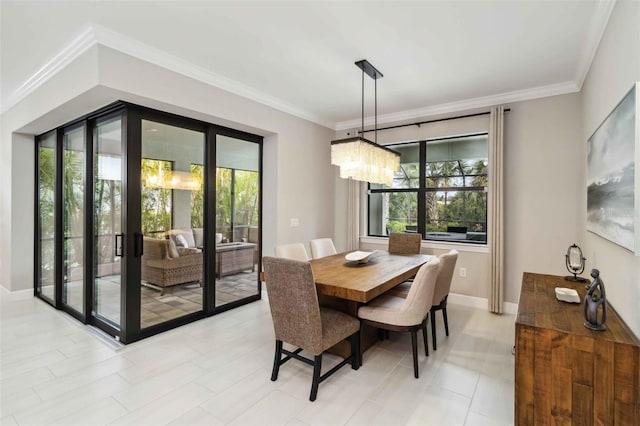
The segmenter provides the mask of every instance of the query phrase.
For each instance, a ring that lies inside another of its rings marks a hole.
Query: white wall
[[[581,152],[580,94],[570,94],[511,104],[512,111],[508,113],[505,122],[504,174],[505,184],[505,299],[510,302],[518,302],[523,272],[545,273],[559,275],[567,275],[564,256],[569,245],[575,242],[580,244],[580,222],[577,218],[577,207],[585,190],[581,171],[585,162]]]
[[[53,76],[50,81],[39,90],[38,95],[27,98],[0,116],[0,182],[2,182],[2,194],[0,200],[0,286],[12,291],[33,288],[34,194],[34,167],[35,151],[33,141],[33,136],[25,126],[32,125],[32,120],[61,105],[66,105],[69,110],[83,110],[94,105],[88,97],[83,100],[77,100],[78,95],[97,85],[97,49],[91,48],[69,65],[64,73]],[[61,116],[54,113],[44,118],[41,124],[43,131],[55,126]]]
[[[330,163],[330,144],[334,131],[229,93],[102,46],[97,46],[86,53],[2,116],[2,177],[7,186],[2,193],[2,268],[0,272],[0,284],[7,290],[14,291],[33,288],[33,247],[34,163],[33,134],[43,132],[115,100],[119,99],[251,132],[265,136],[263,185],[263,222],[264,254],[272,254],[275,244],[303,241],[325,236],[334,237],[334,172]],[[299,218],[299,227],[290,228],[290,218]],[[26,132],[25,137],[18,137],[17,132]],[[11,175],[27,176],[23,180]]]
[[[583,124],[581,137],[583,182],[586,182],[586,141],[629,90],[635,82],[640,81],[640,2],[617,1],[582,89],[582,116]],[[586,231],[586,190],[583,190],[579,206],[581,219],[582,239],[584,243],[583,249],[587,258],[587,269],[598,268],[605,284],[608,300],[637,336],[640,336],[640,258],[620,247],[596,235]],[[636,210],[640,197],[640,189],[636,187]]]

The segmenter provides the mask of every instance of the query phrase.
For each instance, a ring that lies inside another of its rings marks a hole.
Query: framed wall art
[[[588,140],[587,147],[587,230],[619,245],[635,253],[640,250],[637,235],[640,235],[639,208],[640,197],[636,196],[636,166],[638,150],[638,131],[637,82],[607,117]]]

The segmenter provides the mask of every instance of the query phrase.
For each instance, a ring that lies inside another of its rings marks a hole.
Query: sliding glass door
[[[95,320],[103,322],[119,331],[121,324],[121,302],[122,287],[125,282],[122,276],[122,259],[124,255],[124,242],[122,208],[123,210],[123,166],[122,143],[122,122],[121,113],[97,120],[93,131],[94,149],[94,198],[94,215],[93,258],[94,262],[93,299],[92,315]]]
[[[84,315],[85,258],[84,254],[85,242],[85,199],[86,181],[85,170],[86,166],[85,159],[85,127],[81,125],[66,129],[63,134],[62,170],[63,228],[63,284],[62,303],[72,310],[77,312],[80,316]]]
[[[260,235],[260,145],[253,142],[222,135],[216,135],[216,253],[215,262],[216,268],[215,303],[217,307],[248,298],[258,296],[259,288],[258,283]]]
[[[49,302],[53,304],[55,299],[54,292],[54,287],[56,280],[56,209],[56,162],[57,158],[56,151],[56,131],[52,131],[39,140],[37,146],[37,185],[36,192],[39,204],[38,215],[36,219],[36,294]]]
[[[143,119],[141,123],[141,139],[142,143],[140,169],[141,207],[140,211],[141,231],[143,238],[143,251],[141,265],[140,328],[145,328],[171,321],[203,310],[204,252],[207,248],[205,242],[202,221],[204,185],[203,174],[205,136],[203,132]]]
[[[170,114],[122,103],[117,103],[36,138],[36,192],[38,209],[35,224],[36,261],[34,286],[36,295],[84,322],[95,326],[127,343],[224,311],[260,298],[261,190],[262,138],[257,136]]]

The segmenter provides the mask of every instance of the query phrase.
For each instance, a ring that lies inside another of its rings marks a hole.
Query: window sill
[[[446,250],[455,249],[460,252],[489,253],[489,249],[487,245],[482,245],[470,243],[460,243],[444,241],[424,240],[421,243],[421,248],[426,249],[433,249]],[[370,244],[381,244],[387,246],[388,244],[388,237],[378,237],[366,236],[364,237],[360,237],[360,242]]]

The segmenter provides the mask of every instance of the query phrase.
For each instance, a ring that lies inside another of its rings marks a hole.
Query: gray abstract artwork
[[[587,179],[587,230],[592,232],[629,250],[635,251],[634,196],[636,120],[636,90],[635,86],[623,99],[588,140]]]

